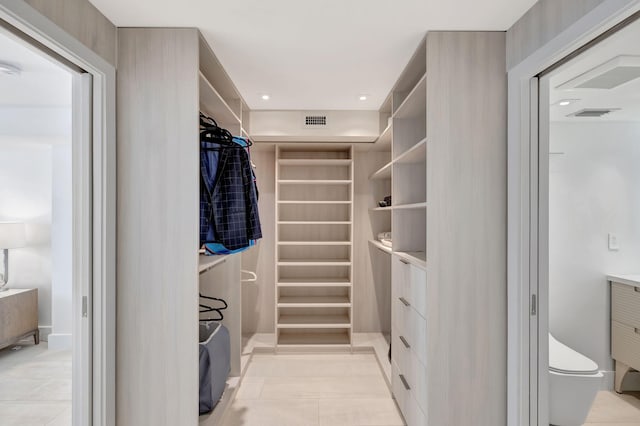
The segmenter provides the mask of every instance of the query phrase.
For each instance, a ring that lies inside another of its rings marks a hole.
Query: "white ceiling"
[[[253,109],[378,109],[427,30],[506,30],[534,4],[536,0],[328,0],[312,2],[297,0],[134,0],[89,0],[117,26],[143,26],[198,27],[203,33],[249,105]],[[369,95],[367,101],[359,101],[359,94]],[[261,99],[262,94],[269,94],[271,98],[268,102]]]
[[[614,58],[621,55],[633,55],[640,56],[640,21],[637,21],[582,54],[563,66],[550,77],[551,120],[568,122],[629,121],[636,122],[640,121],[640,78],[634,80],[610,90],[604,89],[580,89],[566,90],[558,89],[562,84],[609,61]],[[566,117],[568,115],[586,108],[621,108],[600,118]],[[552,105],[563,99],[580,99],[568,106],[563,106]]]
[[[0,62],[7,62],[17,66],[22,69],[21,75],[6,75],[0,71],[0,106],[29,107],[70,106],[72,95],[72,78],[70,72],[64,69],[33,48],[15,38],[16,37],[0,28]]]

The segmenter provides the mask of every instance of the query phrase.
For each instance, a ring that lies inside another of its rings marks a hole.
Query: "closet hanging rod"
[[[208,256],[200,255],[199,270],[199,275],[203,275],[205,273],[209,271],[217,266],[224,264],[226,261],[226,257],[214,256]]]

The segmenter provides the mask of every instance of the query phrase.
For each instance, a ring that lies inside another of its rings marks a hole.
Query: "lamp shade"
[[[24,223],[8,222],[0,222],[0,249],[7,249],[24,247],[26,244],[26,235]]]

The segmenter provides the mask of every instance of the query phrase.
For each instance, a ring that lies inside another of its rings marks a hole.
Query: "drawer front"
[[[397,299],[393,301],[392,314],[393,314],[392,321],[393,329],[398,333],[398,339],[401,335],[411,349],[422,363],[426,365],[426,355],[427,349],[426,345],[427,337],[426,320],[421,316],[417,312],[413,307],[407,306]],[[394,344],[399,343],[394,340]]]
[[[612,357],[617,361],[619,361],[637,370],[640,370],[640,329],[616,321],[612,321]]]
[[[397,256],[393,256],[392,265],[392,286],[394,299],[401,298],[418,312],[422,317],[426,318],[426,281],[427,283],[426,271]]]
[[[410,279],[409,283],[410,289],[410,301],[418,313],[424,318],[426,318],[427,312],[427,276],[426,271],[414,265],[411,265],[410,270]]]
[[[636,288],[631,286],[616,283],[612,283],[612,319],[619,322],[636,328],[640,328],[640,288]]]
[[[413,384],[415,382],[407,372],[403,372],[394,362],[392,368],[392,391],[400,409],[408,426],[426,426],[426,417],[415,398]]]
[[[392,362],[392,391],[399,408],[406,420],[408,420],[406,412],[407,404],[407,400],[411,397],[408,390],[405,387],[400,378],[401,373],[398,367],[395,362]]]
[[[38,305],[37,290],[22,291],[16,294],[6,295],[0,299],[0,344],[3,344],[32,331],[38,329]]]
[[[396,333],[392,345],[392,360],[397,366],[400,373],[403,374],[411,389],[411,392],[418,404],[423,410],[426,410],[427,402],[427,374],[425,364],[419,359],[418,354],[414,351],[412,347],[408,347],[402,339],[404,337]]]

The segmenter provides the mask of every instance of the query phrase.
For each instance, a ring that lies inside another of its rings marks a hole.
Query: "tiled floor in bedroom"
[[[47,349],[47,343],[43,342],[38,345],[28,344],[20,345],[20,350],[5,349],[0,351],[0,426],[71,426],[71,351],[51,351]]]
[[[636,392],[620,394],[611,391],[602,391],[598,393],[587,419],[585,426],[640,426],[640,392]]]
[[[255,354],[252,360],[242,384],[225,420],[224,426],[397,426],[404,424],[393,400],[375,356],[371,354],[325,354],[321,355]]]

